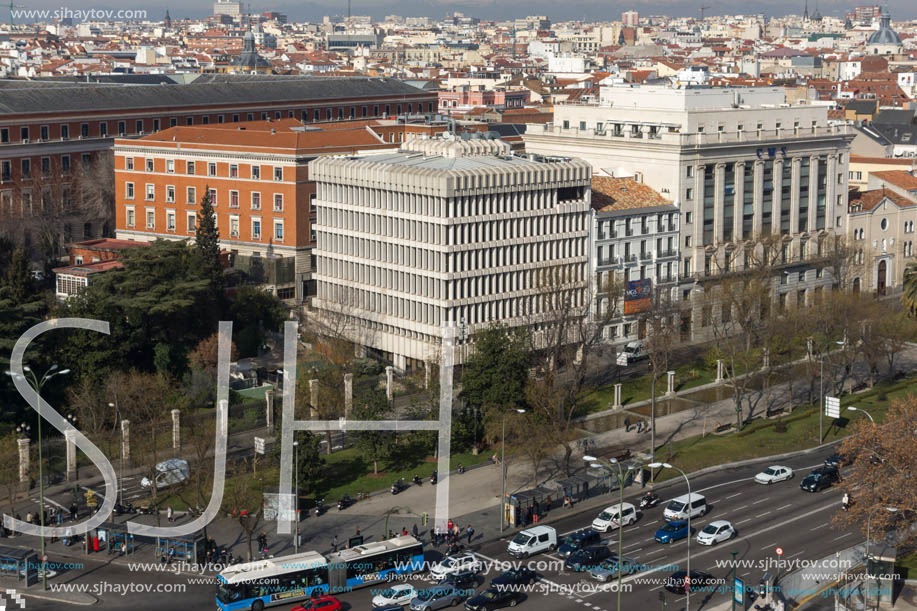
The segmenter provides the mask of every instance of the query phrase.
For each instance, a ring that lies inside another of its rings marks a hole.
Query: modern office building
[[[624,297],[616,306],[620,315],[609,321],[603,332],[603,340],[615,343],[630,341],[645,337],[645,327],[640,315],[662,299],[674,304],[679,298],[676,288],[678,271],[679,209],[647,185],[635,182],[632,178],[617,178],[606,176],[592,176],[591,250],[594,285],[597,289],[615,284],[625,289]],[[594,311],[597,319],[606,321],[611,304],[608,296],[598,289]]]
[[[591,168],[582,160],[529,158],[512,155],[509,145],[499,140],[457,140],[447,139],[408,140],[399,151],[347,157],[324,157],[309,163],[310,176],[317,184],[317,292],[312,305],[346,334],[356,344],[390,358],[398,369],[410,369],[436,356],[446,325],[463,326],[471,333],[498,321],[510,326],[531,326],[537,335],[545,313],[544,296],[564,289],[580,307],[587,307],[589,208]]]
[[[780,237],[781,255],[775,274],[790,271],[803,282],[789,287],[781,283],[774,292],[794,290],[795,300],[808,299],[810,290],[833,282],[817,268],[821,240],[831,232],[845,232],[849,147],[854,135],[847,126],[828,123],[826,106],[786,105],[782,88],[722,88],[613,85],[602,88],[599,104],[556,105],[554,123],[528,125],[524,139],[527,151],[545,155],[576,156],[588,161],[596,172],[633,176],[673,201],[680,209],[680,281],[704,284],[724,273],[740,270],[745,260],[743,249],[761,236]],[[692,287],[682,287],[683,294],[690,295]]]
[[[214,15],[228,15],[232,17],[239,17],[242,13],[242,2],[239,0],[216,0],[213,4],[212,10]]]

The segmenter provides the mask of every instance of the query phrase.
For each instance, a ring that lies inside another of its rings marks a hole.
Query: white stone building
[[[446,327],[465,325],[470,334],[497,321],[510,326],[531,325],[543,304],[544,273],[561,269],[568,287],[584,307],[587,299],[589,212],[591,167],[583,161],[566,159],[541,160],[512,155],[509,145],[501,141],[458,140],[409,140],[399,152],[341,157],[323,157],[310,163],[310,178],[317,182],[317,294],[312,305],[358,344],[392,359],[398,369],[411,369],[436,355]]]

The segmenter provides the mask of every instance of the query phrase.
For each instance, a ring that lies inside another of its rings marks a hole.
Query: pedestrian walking
[[[70,512],[70,520],[72,521],[76,521],[78,516],[78,507],[77,505],[74,501],[70,506],[69,510]]]
[[[412,536],[416,538],[418,538],[419,532],[418,527],[416,523],[414,523],[412,527]]]
[[[356,531],[355,534],[358,538],[359,537],[361,536],[361,532],[359,527],[356,527]]]
[[[173,509],[171,505],[170,505],[168,506],[167,507],[167,518],[168,522],[172,523],[174,520],[174,514]]]
[[[334,535],[333,539],[332,540],[332,553],[337,552],[337,549],[339,544],[337,535]]]
[[[170,547],[168,553],[168,564],[171,565],[174,559],[175,554],[175,550],[174,547]]]
[[[625,417],[624,421],[625,427],[625,432],[629,432],[631,426],[629,417]]]
[[[467,542],[470,546],[474,534],[474,530],[470,524],[469,524],[466,529],[467,538]]]
[[[407,527],[403,527],[402,532],[402,536],[407,536],[408,532],[406,528]]]
[[[32,524],[33,518],[32,519],[32,514],[31,512],[27,512],[26,518],[26,522],[30,524]]]

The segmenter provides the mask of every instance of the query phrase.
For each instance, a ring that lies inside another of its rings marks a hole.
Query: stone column
[[[763,222],[762,217],[765,207],[767,204],[764,199],[763,189],[764,185],[764,162],[757,159],[754,163],[754,201],[753,205],[754,211],[753,231],[754,237],[761,236]]]
[[[345,417],[349,418],[352,411],[353,403],[353,374],[348,373],[344,375],[344,395]]]
[[[430,386],[432,362],[429,360],[424,360],[424,388],[428,390]]]
[[[311,379],[309,383],[310,393],[310,419],[317,419],[318,409],[319,379]]]
[[[715,383],[722,383],[724,380],[724,370],[723,363],[722,359],[717,359],[717,371]]]
[[[771,233],[779,234],[780,230],[781,207],[782,177],[784,160],[780,159],[773,160],[772,177],[772,183],[773,189],[772,193],[771,226]]]
[[[274,412],[273,408],[274,402],[274,394],[273,390],[268,390],[265,392],[266,408],[266,426],[269,431],[273,431],[274,427]]]
[[[716,163],[714,173],[714,221],[713,225],[714,235],[714,244],[721,244],[724,239],[724,197],[725,163]]]
[[[30,441],[27,437],[18,439],[19,459],[19,475],[20,487],[24,490],[28,490],[30,487]]]
[[[800,200],[801,172],[801,157],[793,157],[791,163],[792,163],[791,174],[791,197],[790,220],[790,229],[789,234],[794,235],[798,233]]]
[[[582,362],[583,358],[583,347],[581,344],[577,349],[575,355],[574,363],[578,365]]]
[[[181,446],[180,412],[181,411],[177,409],[171,410],[172,422],[173,449],[179,449]]]
[[[130,463],[130,420],[122,420],[121,423],[122,449],[122,460]]]
[[[703,257],[703,206],[704,174],[706,166],[702,165],[695,166],[695,176],[693,188],[694,193],[693,214],[693,227],[689,228],[693,236],[692,241],[694,264],[694,272],[702,271]]]
[[[825,171],[819,162],[819,156],[811,156],[809,160],[809,182],[808,205],[808,214],[806,227],[802,229],[811,233],[816,232],[818,182],[819,174]],[[827,181],[826,183],[826,208],[827,206]]]
[[[766,370],[770,368],[769,359],[769,349],[765,347],[762,352],[763,358],[763,362],[762,369]]]
[[[622,383],[616,383],[614,387],[614,401],[613,408],[617,409],[622,407],[621,399],[622,389]]]
[[[733,236],[732,241],[736,242],[751,237],[743,235],[744,207],[745,162],[736,162],[734,165],[734,192],[733,215]]]
[[[675,371],[667,371],[667,389],[666,396],[675,396]]]
[[[835,216],[839,214],[843,218],[847,215],[836,210],[836,203],[838,191],[845,194],[846,190],[844,181],[848,175],[846,170],[838,167],[838,154],[830,154],[827,160],[827,168],[825,218],[825,229],[831,229],[832,228],[839,233],[843,234],[843,228],[836,226]],[[842,183],[837,183],[837,174],[841,173],[842,179]]]
[[[77,477],[76,448],[75,440],[76,436],[76,429],[69,429],[64,432],[66,451],[66,477],[67,481],[74,481]]]
[[[388,366],[385,368],[386,378],[386,395],[388,400],[392,402],[393,396],[393,377],[394,369],[392,366]]]
[[[811,362],[814,358],[815,348],[814,344],[814,340],[812,337],[808,337],[806,341],[807,343],[807,351],[806,360]]]

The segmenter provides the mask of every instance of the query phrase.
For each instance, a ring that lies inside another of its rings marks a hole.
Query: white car
[[[754,479],[757,483],[766,484],[770,484],[790,479],[793,477],[793,472],[791,468],[783,466],[770,466],[763,471],[757,474]]]
[[[449,556],[430,567],[430,575],[437,580],[441,580],[451,575],[461,572],[468,571],[479,572],[482,568],[482,563],[472,552],[466,552]]]
[[[601,532],[607,532],[611,529],[617,529],[620,525],[627,526],[637,521],[637,512],[635,506],[629,503],[623,504],[610,506],[604,509],[594,520],[592,524],[592,528]]]
[[[710,523],[698,533],[696,540],[699,544],[706,545],[713,545],[720,542],[725,541],[733,537],[737,534],[734,528],[728,521],[722,520],[718,520]]]
[[[397,605],[405,605],[409,603],[411,599],[417,596],[417,593],[412,585],[408,584],[397,584],[385,590],[373,597],[372,604],[373,608]]]

